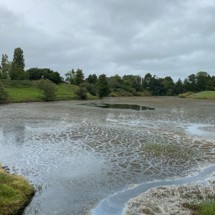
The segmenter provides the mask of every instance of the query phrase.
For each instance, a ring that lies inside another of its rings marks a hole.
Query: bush
[[[0,102],[6,102],[8,99],[8,95],[4,88],[3,84],[0,82]]]
[[[1,80],[1,81],[5,87],[21,87],[19,88],[28,87],[32,87],[33,85],[32,81],[26,80],[8,80],[4,79],[6,80]]]
[[[56,100],[56,87],[54,83],[49,80],[46,80],[42,79],[38,81],[37,80],[36,85],[37,87],[42,90],[43,94],[43,99],[46,101],[52,101]]]
[[[87,98],[87,89],[85,87],[81,87],[75,92],[79,99],[84,100],[88,99]]]

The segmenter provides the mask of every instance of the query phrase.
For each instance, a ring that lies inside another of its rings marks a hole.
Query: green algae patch
[[[30,202],[34,194],[34,188],[21,176],[12,175],[8,173],[6,173],[0,166],[0,215],[17,215],[21,213],[24,209]]]

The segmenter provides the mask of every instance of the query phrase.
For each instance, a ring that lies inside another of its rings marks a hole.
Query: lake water
[[[115,193],[128,188],[136,187],[141,183],[153,181],[159,179],[173,179],[189,175],[209,164],[215,164],[215,101],[180,99],[171,97],[155,98],[108,98],[101,102],[108,104],[125,104],[136,105],[153,108],[155,110],[134,110],[92,107],[83,105],[87,102],[76,101],[45,103],[35,103],[13,104],[0,106],[0,163],[8,166],[12,171],[23,175],[33,183],[37,191],[33,200],[26,210],[24,215],[51,215],[56,214],[73,215],[90,214],[93,208],[100,204],[101,200]]]

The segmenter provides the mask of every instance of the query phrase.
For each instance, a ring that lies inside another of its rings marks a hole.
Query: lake
[[[215,101],[183,99],[172,97],[133,97],[129,98],[108,98],[94,102],[99,104],[91,106],[92,101],[68,101],[48,103],[28,103],[4,105],[0,106],[0,163],[9,167],[12,172],[24,175],[35,187],[37,191],[30,205],[26,208],[25,215],[51,215],[56,214],[73,215],[90,214],[95,207],[103,200],[115,193],[128,188],[136,187],[140,184],[157,180],[175,179],[190,175],[215,162]],[[151,107],[138,110],[132,109],[119,109],[113,108],[116,104],[145,107]],[[109,104],[107,108],[101,108],[102,104]]]

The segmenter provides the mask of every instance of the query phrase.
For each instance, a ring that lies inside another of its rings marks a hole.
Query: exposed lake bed
[[[26,177],[34,184],[38,191],[32,202],[26,210],[25,215],[40,214],[87,214],[102,200],[115,193],[128,187],[159,179],[179,178],[197,171],[201,168],[215,162],[215,118],[215,101],[201,100],[195,100],[161,97],[144,98],[139,97],[135,98],[106,98],[105,103],[137,104],[137,105],[155,108],[155,110],[146,110],[142,111],[113,109],[103,109],[80,105],[80,101],[44,103],[13,104],[1,106],[0,111],[1,118],[0,127],[0,162]]]

